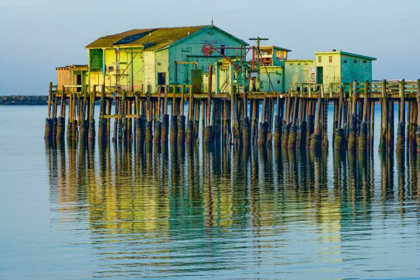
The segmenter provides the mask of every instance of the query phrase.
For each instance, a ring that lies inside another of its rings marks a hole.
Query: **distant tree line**
[[[10,96],[0,96],[0,105],[47,105],[48,100],[48,96],[20,96],[12,95]]]

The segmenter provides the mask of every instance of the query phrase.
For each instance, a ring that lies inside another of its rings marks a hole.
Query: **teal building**
[[[238,51],[230,48],[239,48],[247,46],[246,42],[213,25],[200,26],[165,28],[135,29],[117,34],[101,37],[87,46],[89,64],[88,85],[103,85],[113,90],[120,88],[130,91],[157,92],[157,85],[187,85],[192,83],[193,76],[200,75],[208,70],[208,65],[213,64],[224,56],[236,56]]]

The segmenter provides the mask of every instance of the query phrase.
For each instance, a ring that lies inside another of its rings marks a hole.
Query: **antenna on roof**
[[[211,27],[213,27],[214,26],[213,21],[213,16],[211,22]]]

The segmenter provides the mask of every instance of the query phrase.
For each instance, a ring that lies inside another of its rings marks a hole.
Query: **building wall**
[[[186,61],[191,62],[198,61],[197,69],[202,70],[202,74],[208,72],[208,64],[214,65],[215,62],[220,60],[221,58],[219,54],[215,52],[210,56],[204,56],[202,51],[203,45],[213,45],[213,47],[219,47],[224,44],[227,47],[242,47],[241,43],[228,35],[215,29],[209,29],[199,33],[191,35],[179,43],[169,47],[169,56],[168,63],[169,75],[168,84],[175,84],[175,61]],[[177,70],[177,84],[187,84],[191,83],[191,71],[195,67],[191,64],[185,64],[183,65],[178,65]],[[237,50],[225,50],[227,55],[235,54]]]
[[[328,91],[331,83],[341,83],[341,65],[340,52],[335,53],[316,54],[315,61],[315,65],[317,68],[322,67],[323,69],[323,75],[322,79],[324,86],[324,91]],[[320,60],[321,57],[321,62]]]
[[[279,66],[267,66],[266,68],[262,67],[261,66],[260,73],[260,83],[261,81],[260,90],[263,91],[270,91],[283,92],[284,88],[284,68]],[[272,83],[272,85],[274,88],[270,87]],[[270,85],[270,81],[271,79],[271,84]]]
[[[285,62],[285,78],[284,91],[288,91],[292,83],[309,83],[310,81],[310,67],[314,67],[314,61],[312,60],[289,60]]]
[[[154,86],[158,84],[158,73],[165,73],[165,84],[168,85],[169,69],[169,49],[167,48],[165,49],[156,51],[155,54],[156,63],[155,64],[155,72],[156,70],[155,77],[155,84],[153,84],[153,92],[157,91],[156,87]]]
[[[350,83],[356,80],[359,82],[364,82],[367,80],[372,81],[372,60],[362,59],[364,58],[350,56],[346,55],[341,55],[341,82],[346,83]]]
[[[121,48],[119,54],[118,62],[119,62],[119,73],[125,76],[121,76],[118,82],[125,90],[132,91],[140,91],[144,81],[143,54],[140,48]],[[115,49],[104,49],[105,75],[105,85],[108,87],[113,87],[116,83],[116,75],[117,59]],[[100,85],[104,83],[102,68],[91,70],[90,75],[91,89],[93,85]],[[111,65],[115,69],[112,71],[108,71]]]
[[[352,83],[355,79],[361,82],[363,82],[367,80],[372,81],[372,60],[356,56],[349,55],[340,53],[341,52],[334,53],[328,52],[330,53],[321,54],[317,53],[316,56],[315,63],[316,67],[323,67],[323,78],[324,90],[329,90],[330,83]],[[322,57],[320,63],[319,61],[319,57]],[[332,62],[330,62],[330,57],[332,58]]]
[[[145,93],[148,90],[152,92],[154,92],[156,83],[157,83],[156,78],[155,55],[155,51],[145,51],[144,54],[144,89]]]
[[[57,90],[62,90],[62,86],[65,85],[72,85],[72,73],[70,70],[66,69],[57,69]]]

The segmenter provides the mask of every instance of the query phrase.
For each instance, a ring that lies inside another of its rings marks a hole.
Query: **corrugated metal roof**
[[[183,38],[187,37],[192,34],[207,26],[192,26],[190,27],[186,27],[164,28],[159,28],[151,32],[147,35],[127,44],[124,44],[124,46],[133,46],[144,45],[147,50],[155,50],[163,48],[168,46]],[[149,45],[149,47],[146,46]]]
[[[135,35],[140,34],[147,34],[151,32],[156,29],[150,28],[148,29],[134,29],[120,33],[112,35],[101,37],[85,47],[88,48],[102,48],[111,47],[116,43],[126,37]]]
[[[156,50],[167,46],[198,31],[207,25],[202,26],[177,27],[169,28],[159,28],[139,29],[135,29],[112,35],[101,37],[90,44],[85,48],[101,48],[121,46],[143,46],[149,50]]]

